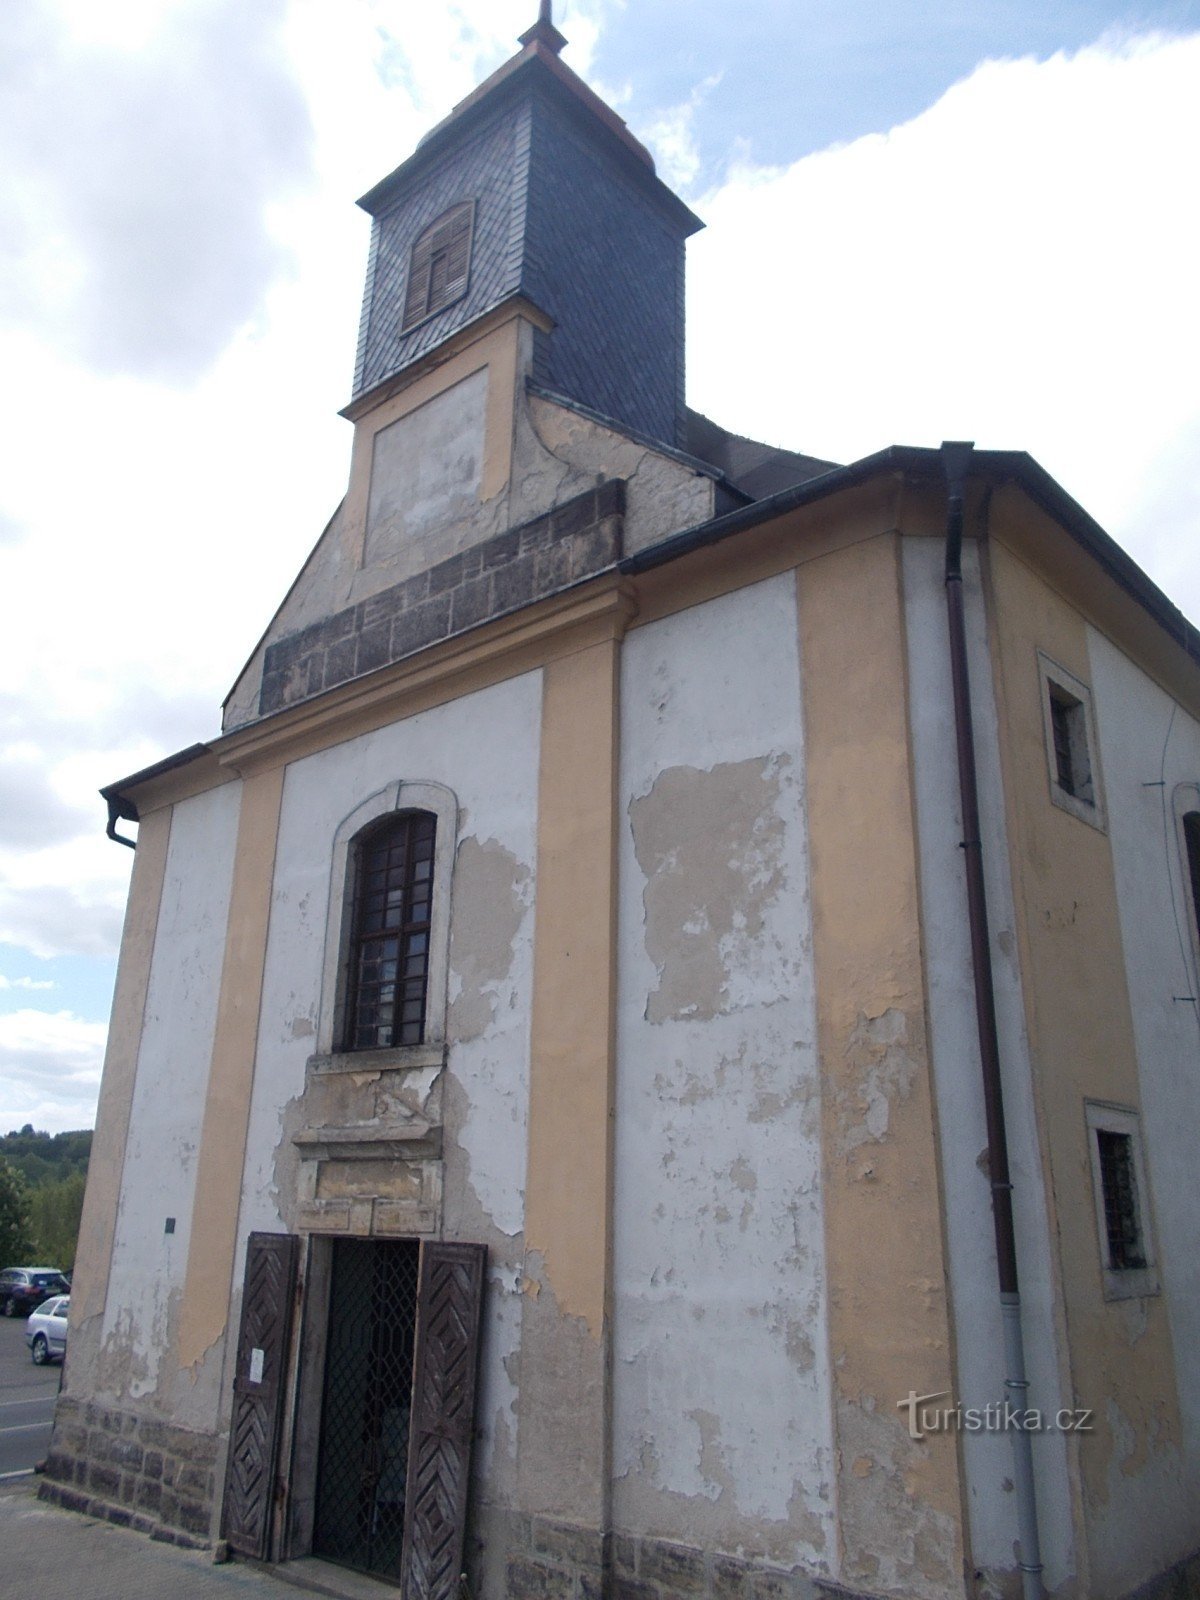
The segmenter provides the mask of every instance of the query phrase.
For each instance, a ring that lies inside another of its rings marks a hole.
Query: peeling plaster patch
[[[1143,1297],[1118,1302],[1126,1340],[1132,1348],[1147,1332],[1149,1323],[1147,1303]]]
[[[647,881],[644,893],[646,951],[658,971],[658,986],[648,995],[645,1016],[653,1024],[673,1019],[707,1019],[747,1003],[752,995],[734,994],[735,972],[743,984],[754,975],[766,935],[764,912],[783,890],[784,822],[779,810],[780,770],[788,760],[781,755],[714,766],[711,770],[677,766],[660,772],[649,792],[630,801],[629,812],[637,860]]]
[[[786,1347],[788,1357],[798,1369],[807,1371],[814,1367],[816,1358],[812,1340],[804,1323],[792,1319],[787,1322]]]
[[[562,1309],[554,1291],[551,1264],[538,1248],[528,1248],[524,1264],[527,1280],[539,1285],[537,1292],[524,1294],[521,1309],[521,1360],[527,1379],[519,1445],[522,1499],[555,1508],[555,1516],[586,1525],[595,1514],[595,1492],[598,1473],[607,1470],[605,1413],[607,1404],[608,1364],[605,1342],[590,1327],[586,1318]]]
[[[462,1206],[468,1207],[486,1231],[480,1237],[513,1238],[523,1233],[528,1104],[527,1083],[523,1075],[509,1071],[502,1051],[499,1059],[478,1049],[470,1070],[456,1058],[453,1071],[447,1073],[445,1089],[447,1112],[447,1167]]]
[[[740,1156],[731,1164],[728,1173],[730,1180],[738,1189],[744,1192],[754,1192],[757,1188],[757,1177],[755,1171],[744,1157]]]
[[[648,1430],[636,1441],[636,1452],[613,1467],[616,1480],[636,1480],[643,1511],[638,1528],[652,1536],[668,1529],[671,1540],[746,1559],[763,1561],[789,1568],[802,1563],[815,1575],[827,1575],[826,1532],[821,1513],[809,1501],[825,1510],[830,1497],[829,1484],[791,1480],[787,1485],[788,1493],[780,1518],[747,1515],[736,1506],[736,1464],[723,1444],[719,1419],[705,1408],[693,1408],[684,1415],[699,1435],[698,1459],[689,1475],[697,1487],[686,1493],[665,1484],[666,1464],[653,1436]]]
[[[840,1512],[846,1565],[840,1577],[847,1583],[861,1582],[890,1593],[960,1593],[961,1577],[955,1573],[958,1545],[955,1521],[921,1500],[920,1489],[926,1446],[910,1440],[903,1422],[879,1411],[868,1398],[864,1404],[841,1398],[838,1402],[838,1431],[844,1465]],[[882,1544],[877,1533],[882,1527],[889,1530],[888,1542]]]
[[[1136,1475],[1140,1467],[1144,1464],[1145,1454],[1137,1433],[1131,1421],[1122,1411],[1116,1401],[1110,1398],[1106,1406],[1106,1415],[1113,1443],[1112,1461],[1124,1476],[1131,1477]]]
[[[891,1007],[873,1018],[861,1013],[848,1041],[846,1053],[857,1081],[854,1089],[838,1091],[837,1107],[841,1124],[841,1153],[845,1155],[867,1142],[880,1142],[887,1137],[893,1100],[907,1100],[918,1070],[918,1061],[908,1050],[908,1019],[903,1011]]]
[[[107,1393],[117,1397],[135,1397],[153,1391],[155,1379],[150,1370],[149,1354],[135,1329],[131,1312],[127,1308],[120,1311],[107,1330],[100,1348],[95,1371],[95,1391],[97,1395]]]
[[[523,998],[519,1008],[508,1005],[500,1008],[503,1024],[494,1024],[484,1037],[452,1047],[446,1084],[447,1104],[454,1104],[454,1149],[462,1167],[462,1182],[470,1187],[481,1215],[500,1233],[514,1238],[524,1230],[528,1105],[528,1009]],[[531,955],[526,940],[520,962],[527,967]],[[524,982],[519,988],[523,997],[529,993]]]
[[[698,1465],[700,1476],[710,1488],[707,1492],[708,1498],[716,1500],[733,1493],[734,1484],[720,1446],[720,1420],[713,1412],[697,1408],[686,1413],[698,1429],[700,1439]]]
[[[627,481],[625,543],[627,554],[650,544],[668,533],[708,519],[713,514],[714,484],[710,478],[572,411],[538,397],[531,397],[527,415],[542,451],[541,470],[549,471],[549,462],[561,457],[561,477],[556,487],[555,502],[564,495],[566,477],[570,474],[572,485],[586,477],[585,487],[598,478],[619,477]],[[518,471],[519,501],[529,501],[527,487]],[[544,490],[536,496],[538,511],[551,499]],[[518,466],[523,465],[529,448],[522,443]]]
[[[805,1506],[806,1487],[796,1482],[789,1504],[789,1522],[796,1528],[801,1540],[815,1552],[824,1551],[826,1544],[825,1527],[819,1515]],[[822,1499],[828,1499],[826,1486],[822,1485],[819,1492]],[[819,1566],[824,1567],[823,1561]]]
[[[532,874],[511,852],[492,839],[483,842],[473,837],[461,840],[456,858],[450,965],[452,997],[447,1028],[452,1041],[463,1042],[480,1037],[495,1020],[500,989],[509,974],[513,957],[513,944],[531,902]]]
[[[442,1092],[445,1111],[443,1220],[445,1236],[483,1242],[487,1248],[478,1402],[479,1449],[475,1452],[472,1470],[479,1496],[492,1500],[515,1496],[519,1400],[522,1305],[521,1271],[524,1254],[523,1234],[504,1231],[482,1205],[473,1176],[470,1156],[459,1138],[468,1109],[468,1093],[454,1075],[447,1072]],[[522,1204],[519,1187],[515,1204]]]

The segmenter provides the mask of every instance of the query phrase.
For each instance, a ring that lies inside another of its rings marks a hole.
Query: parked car
[[[64,1357],[66,1348],[69,1296],[58,1296],[45,1302],[27,1318],[26,1337],[34,1365],[44,1365],[53,1359]]]
[[[0,1274],[0,1309],[9,1317],[26,1316],[52,1297],[69,1292],[70,1285],[59,1270],[47,1267],[6,1268]]]

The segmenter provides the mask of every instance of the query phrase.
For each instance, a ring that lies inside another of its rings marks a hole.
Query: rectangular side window
[[[1097,1140],[1109,1268],[1120,1271],[1144,1268],[1146,1264],[1140,1225],[1132,1135],[1098,1127],[1095,1134]]]
[[[1038,659],[1051,800],[1078,818],[1100,829],[1105,826],[1100,797],[1096,739],[1090,691],[1080,680],[1039,651]]]
[[[1138,1113],[1130,1108],[1092,1101],[1085,1102],[1104,1295],[1106,1299],[1132,1298],[1160,1292],[1150,1231],[1149,1200]]]

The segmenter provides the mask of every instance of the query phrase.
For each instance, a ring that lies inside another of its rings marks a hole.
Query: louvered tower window
[[[451,208],[425,229],[412,246],[402,325],[402,332],[458,300],[466,293],[469,274],[474,212],[474,201],[465,201]]]
[[[357,1050],[421,1044],[424,1040],[436,818],[427,812],[410,812],[391,819],[367,835],[359,845],[349,956],[349,1020],[347,1048]]]

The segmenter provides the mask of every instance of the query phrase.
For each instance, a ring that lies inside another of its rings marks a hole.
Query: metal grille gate
[[[380,1576],[400,1579],[402,1566],[417,1301],[419,1248],[415,1241],[383,1242],[351,1239],[335,1241],[316,1498],[313,1551],[326,1559]]]

